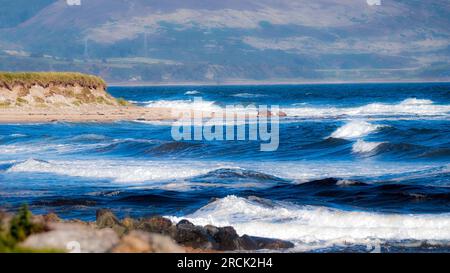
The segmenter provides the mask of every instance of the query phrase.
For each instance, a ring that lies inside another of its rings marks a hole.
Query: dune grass
[[[0,72],[0,87],[11,89],[15,86],[22,86],[29,88],[34,85],[39,85],[46,88],[52,85],[73,86],[78,85],[82,87],[93,88],[101,88],[106,89],[106,82],[101,78],[96,76],[73,72]]]

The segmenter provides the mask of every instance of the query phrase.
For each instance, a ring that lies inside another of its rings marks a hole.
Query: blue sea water
[[[405,83],[397,84],[277,85],[257,86],[175,86],[153,87],[110,87],[109,92],[117,97],[122,97],[144,107],[172,107],[180,109],[191,108],[213,111],[230,104],[278,105],[288,116],[280,118],[280,143],[277,151],[261,152],[259,141],[174,141],[171,136],[171,122],[116,122],[107,124],[89,123],[1,124],[0,131],[0,207],[13,211],[26,202],[34,213],[54,212],[64,218],[94,219],[96,208],[110,208],[120,216],[142,217],[158,214],[177,220],[186,218],[197,224],[233,225],[238,233],[291,240],[296,244],[295,251],[367,251],[378,245],[385,251],[450,251],[450,83]],[[201,104],[193,100],[197,97],[203,98]]]

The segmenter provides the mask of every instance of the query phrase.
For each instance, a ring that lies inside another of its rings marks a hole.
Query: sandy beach
[[[137,120],[142,121],[169,120],[173,119],[171,108],[147,108],[134,106],[118,107],[109,107],[83,106],[85,107],[61,108],[43,108],[13,107],[0,109],[0,123],[25,123],[48,122],[64,121],[67,122],[104,122],[127,121]]]

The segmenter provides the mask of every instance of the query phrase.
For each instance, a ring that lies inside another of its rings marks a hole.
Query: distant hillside
[[[81,1],[81,6],[68,6],[65,0],[52,1],[48,0],[22,1],[3,1],[0,19],[0,70],[73,70],[103,76],[108,82],[132,84],[144,82],[161,83],[199,82],[206,83],[218,83],[250,81],[355,81],[382,80],[449,80],[450,75],[450,0],[381,0],[381,5],[369,5],[366,0],[298,0],[231,0],[227,1],[207,0],[97,0]]]
[[[13,27],[35,16],[37,12],[49,5],[57,1],[55,0],[0,0],[0,28],[9,27]]]

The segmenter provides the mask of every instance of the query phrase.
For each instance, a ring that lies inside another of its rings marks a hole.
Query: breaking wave
[[[376,148],[381,144],[383,144],[383,142],[368,142],[361,140],[357,140],[357,142],[353,144],[352,148],[352,152],[357,153],[369,153],[375,151]]]
[[[357,117],[407,117],[411,116],[418,117],[431,117],[435,116],[446,117],[450,117],[450,105],[442,105],[434,104],[431,100],[410,98],[396,104],[380,103],[373,103],[357,107],[289,107],[282,109],[288,116],[291,116],[305,118],[334,118]]]
[[[299,248],[312,247],[316,248],[332,245],[358,244],[363,245],[369,244],[375,240],[384,242],[412,240],[421,241],[440,241],[444,243],[450,242],[450,214],[389,214],[354,211],[347,211],[317,206],[301,206],[286,202],[277,202],[256,198],[242,198],[234,196],[229,196],[217,200],[184,217],[170,217],[176,221],[186,218],[196,224],[203,225],[231,226],[235,227],[238,233],[293,241]]]
[[[221,111],[222,109],[220,106],[216,105],[214,101],[208,101],[202,100],[204,101],[184,100],[158,100],[146,102],[145,106],[151,108],[168,108],[186,110],[195,110],[208,112]]]
[[[384,126],[380,125],[377,125],[371,124],[365,121],[351,121],[339,128],[334,132],[332,133],[330,137],[344,139],[351,139],[363,137],[373,132]]]

